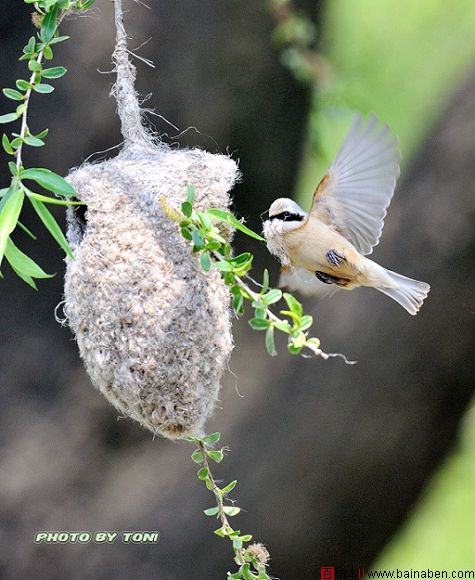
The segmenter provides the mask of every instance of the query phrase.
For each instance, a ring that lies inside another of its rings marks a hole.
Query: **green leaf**
[[[235,312],[238,316],[244,312],[244,307],[243,309],[244,303],[244,299],[242,295],[241,294],[233,297],[232,305]]]
[[[22,273],[23,272],[16,270],[12,265],[12,268],[17,276],[25,282],[35,290],[38,290],[37,286],[33,278]],[[2,279],[3,277],[4,276],[0,276]]]
[[[197,474],[199,479],[202,480],[206,480],[208,477],[209,476],[209,472],[208,468],[204,467],[197,472]]]
[[[253,536],[250,534],[246,534],[240,537],[243,542],[247,542],[251,541]]]
[[[303,332],[299,332],[295,337],[292,337],[292,346],[298,349],[300,349],[305,345],[306,339],[305,335]]]
[[[75,189],[63,178],[50,170],[43,168],[33,168],[22,171],[21,175],[21,180],[29,179],[34,181],[44,188],[57,194],[64,196],[73,196],[77,195]]]
[[[58,13],[59,9],[56,5],[53,9],[46,13],[43,19],[41,27],[40,36],[43,42],[47,43],[51,41],[53,37],[56,30]]]
[[[19,79],[16,81],[16,85],[19,90],[24,91],[28,90],[31,86],[29,82],[25,80],[21,79]]]
[[[186,201],[181,204],[181,208],[182,212],[185,216],[185,217],[190,218],[193,210],[192,205],[190,202]]]
[[[241,568],[241,569],[243,580],[255,580],[254,577],[254,576],[250,570],[249,564],[244,564]]]
[[[56,36],[58,37],[54,37],[49,43],[51,45],[63,42],[69,39],[71,37],[67,36]]]
[[[261,296],[261,300],[267,305],[270,305],[279,301],[282,297],[282,291],[277,289],[273,289]]]
[[[23,203],[24,197],[24,192],[20,189],[16,189],[11,192],[11,194],[6,196],[7,198],[1,209],[0,216],[0,263],[2,261],[9,236],[16,227]]]
[[[184,225],[181,225],[180,227],[182,236],[187,240],[190,241],[192,240],[192,235],[189,230],[188,226]]]
[[[19,117],[20,116],[25,112],[27,107],[26,103],[23,103],[17,107],[16,109],[16,113]]]
[[[249,325],[255,330],[266,330],[271,324],[271,323],[268,319],[260,318],[254,318],[250,320],[249,321]]]
[[[306,330],[312,326],[313,322],[313,317],[309,315],[303,315],[300,321],[299,327],[298,327],[300,331],[302,331]]]
[[[12,100],[20,101],[24,100],[24,95],[20,92],[14,89],[8,88],[4,88],[3,91],[4,95],[8,98]]]
[[[204,437],[203,440],[205,443],[212,444],[218,443],[221,437],[221,433],[217,432],[215,432],[211,434]]]
[[[216,463],[220,463],[223,459],[224,455],[222,451],[216,450],[207,450],[206,452],[209,458],[216,462]]]
[[[213,482],[210,478],[208,478],[205,480],[205,484],[208,490],[213,491],[217,490]]]
[[[203,462],[203,455],[201,450],[197,449],[192,453],[191,458],[195,463],[199,464]]]
[[[41,66],[35,59],[30,59],[28,63],[28,69],[32,72],[40,72],[42,67]]]
[[[228,485],[221,489],[221,492],[224,496],[232,491],[233,491],[237,484],[237,480],[233,480],[233,481],[228,484]]]
[[[266,348],[268,353],[272,356],[276,356],[277,355],[276,346],[275,348],[274,327],[270,325],[266,332],[265,339]]]
[[[34,209],[45,226],[52,236],[70,259],[74,259],[73,253],[67,240],[59,225],[52,214],[42,202],[29,195],[29,199]]]
[[[25,190],[29,198],[33,198],[39,201],[53,205],[68,206],[72,206],[87,205],[83,202],[79,201],[69,201],[56,198],[50,197],[35,193],[31,191],[25,187]]]
[[[290,324],[286,321],[280,321],[278,322],[273,322],[273,326],[279,330],[280,331],[285,333],[290,334],[291,330],[292,330]]]
[[[43,70],[42,75],[43,78],[52,79],[56,79],[61,77],[65,75],[67,71],[67,69],[61,66],[57,67],[54,67],[46,69]]]
[[[33,86],[33,90],[41,94],[48,94],[54,91],[54,87],[53,86],[48,84],[41,83]]]
[[[283,296],[291,312],[298,316],[302,316],[303,311],[302,306],[298,300],[292,295],[288,293],[284,293]]]
[[[215,507],[209,508],[204,510],[204,514],[208,516],[214,516],[218,514],[219,513],[219,509],[216,505]]]
[[[265,269],[263,273],[262,292],[263,293],[265,294],[268,291],[269,287],[269,273],[267,269]]]
[[[19,117],[19,115],[15,112],[16,113],[11,113],[5,114],[0,116],[0,124],[4,124],[12,122],[18,119]]]
[[[210,216],[230,224],[235,228],[249,236],[260,241],[265,241],[265,239],[248,228],[242,223],[230,212],[222,210],[216,208],[212,208],[206,211]]]
[[[243,544],[241,539],[242,538],[238,537],[234,539],[233,540],[233,547],[235,550],[239,550],[242,549]]]
[[[210,219],[206,214],[207,213],[197,212],[197,216],[206,231],[206,232],[210,232],[213,228],[213,225]],[[214,237],[214,239],[219,238],[222,240],[224,239],[218,234]],[[225,244],[225,239],[224,242]]]
[[[44,52],[45,61],[46,60],[52,60],[53,58],[53,51],[50,46],[51,45],[46,45],[43,50]]]
[[[27,53],[34,53],[36,48],[36,40],[34,36],[31,36],[29,39],[28,43],[25,48],[24,51]]]
[[[44,129],[44,130],[34,136],[40,139],[43,139],[48,135],[49,129]]]
[[[32,239],[37,241],[37,237],[23,224],[19,221],[18,220],[17,226]]]
[[[200,257],[200,261],[201,267],[205,272],[209,271],[211,267],[211,262],[210,257],[208,252],[203,252]]]
[[[194,202],[196,196],[196,192],[194,187],[192,185],[188,185],[187,188],[187,202],[192,205]]]
[[[221,527],[214,531],[214,533],[220,537],[224,538],[228,534],[226,534],[224,526]]]
[[[264,306],[260,307],[258,302],[254,302],[252,303],[255,308],[255,318],[260,319],[266,319],[267,315],[267,312],[265,307]]]
[[[29,135],[24,138],[24,141],[27,145],[35,147],[40,147],[45,145],[44,141],[43,140],[31,135]]]
[[[216,268],[221,271],[224,272],[232,272],[234,269],[234,265],[226,260],[224,259],[223,259],[216,262]]]
[[[2,145],[6,153],[12,155],[14,154],[14,150],[12,147],[7,135],[5,134],[3,134],[2,141]]]
[[[13,177],[18,176],[18,169],[16,165],[13,161],[9,162],[8,163],[9,170]]]
[[[193,230],[192,233],[193,248],[193,252],[196,252],[202,250],[204,246],[204,242],[203,238],[200,233],[196,230]]]
[[[17,248],[17,247],[9,237],[5,249],[5,256],[8,261],[14,270],[21,272],[26,276],[33,278],[40,278],[38,279],[50,278],[54,276],[46,273],[37,263]]]
[[[235,516],[239,514],[241,510],[242,509],[236,506],[224,506],[224,510],[225,514],[231,516]]]

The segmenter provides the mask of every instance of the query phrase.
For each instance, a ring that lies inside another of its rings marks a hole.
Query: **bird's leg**
[[[341,254],[336,250],[332,249],[327,252],[326,257],[327,261],[332,265],[337,266],[341,265],[342,263],[346,261],[346,257],[342,254]]]

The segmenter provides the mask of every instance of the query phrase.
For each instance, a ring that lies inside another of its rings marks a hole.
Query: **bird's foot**
[[[334,284],[341,288],[345,288],[350,284],[350,280],[345,278],[339,278],[325,273],[321,271],[315,271],[315,275],[317,279],[326,284]]]
[[[318,278],[317,279],[326,284],[338,284],[340,281],[340,279],[320,271],[316,271],[314,275]]]
[[[333,249],[327,252],[326,257],[327,261],[332,265],[337,266],[341,265],[342,263],[346,261],[346,257],[344,255]]]

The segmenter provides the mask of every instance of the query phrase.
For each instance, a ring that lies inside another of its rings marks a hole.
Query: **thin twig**
[[[357,363],[354,361],[350,361],[343,353],[326,353],[320,349],[313,346],[306,345],[314,354],[321,357],[325,360],[332,358],[342,358],[346,364],[352,365]],[[258,293],[254,292],[239,276],[234,276],[234,282],[238,285],[255,301],[260,301],[260,297]],[[285,320],[281,319],[270,310],[270,308],[266,307],[266,311],[269,319],[278,323],[285,323]],[[224,260],[223,256],[217,252],[212,252],[214,258],[220,261]]]
[[[218,510],[218,516],[223,527],[228,530],[232,530],[233,529],[229,522],[224,507],[223,494],[221,493],[218,485],[217,485],[211,470],[206,451],[206,448],[202,440],[198,444],[201,451],[203,459],[203,465],[208,471],[208,475],[213,487],[211,490],[215,497]],[[244,561],[243,548],[233,548],[239,565],[245,562]]]
[[[21,127],[19,136],[21,141],[15,153],[17,170],[22,166],[22,153],[25,138],[29,132],[28,121],[27,117],[28,117],[29,102],[35,83],[37,71],[33,71],[28,82],[30,86],[26,92],[23,103],[25,106],[24,110],[22,114]],[[40,50],[36,59],[36,63],[41,66],[44,55],[44,48]],[[63,12],[56,22],[55,34],[67,13]]]

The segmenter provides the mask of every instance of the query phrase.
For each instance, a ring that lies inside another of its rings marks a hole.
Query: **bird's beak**
[[[266,214],[268,214],[269,210],[266,210],[260,214],[260,218],[262,221],[263,216]]]

